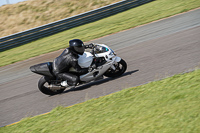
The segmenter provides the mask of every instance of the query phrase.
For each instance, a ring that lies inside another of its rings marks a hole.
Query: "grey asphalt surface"
[[[124,75],[115,79],[106,78],[102,80],[84,85],[73,90],[67,91],[59,95],[49,96],[42,94],[37,87],[37,83],[40,76],[30,72],[29,67],[35,64],[48,61],[51,61],[63,51],[61,50],[43,55],[0,68],[0,126],[4,126],[20,120],[25,117],[33,116],[51,111],[51,110],[59,105],[68,106],[82,102],[94,98],[112,93],[127,88],[143,84],[179,73],[185,72],[193,70],[197,67],[200,67],[200,9],[192,11],[138,27],[124,31],[108,36],[93,40],[92,42],[104,43],[108,45],[117,52],[116,53],[126,61],[128,65],[128,69]]]

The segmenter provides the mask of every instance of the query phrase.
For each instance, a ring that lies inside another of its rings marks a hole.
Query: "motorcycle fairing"
[[[78,62],[79,66],[82,68],[87,68],[92,64],[93,58],[92,54],[88,52],[84,52],[84,54],[83,55],[79,55]]]
[[[93,70],[93,71],[86,74],[80,76],[80,80],[85,82],[89,82],[101,76],[110,68],[110,64],[107,63],[105,64],[104,65],[99,67],[99,68]],[[94,75],[95,73],[95,77]]]

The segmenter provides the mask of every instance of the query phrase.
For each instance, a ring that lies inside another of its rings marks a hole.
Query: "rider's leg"
[[[69,73],[61,73],[57,74],[58,77],[64,80],[67,80],[67,84],[70,86],[76,86],[79,81],[79,77],[73,74]]]

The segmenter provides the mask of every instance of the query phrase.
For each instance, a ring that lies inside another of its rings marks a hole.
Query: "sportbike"
[[[110,77],[115,78],[113,77],[118,77],[123,74],[126,70],[127,69],[127,65],[125,61],[121,58],[117,56],[115,52],[105,44],[95,44],[93,48],[89,51],[85,52],[84,53],[83,55],[79,55],[78,62],[79,66],[83,68],[88,68],[89,72],[83,75],[76,75],[81,77],[77,86],[93,81],[95,81],[103,78],[103,76]],[[43,75],[38,82],[38,87],[41,92],[48,95],[53,95],[61,93],[66,89],[68,88],[69,89],[73,87],[68,85],[67,86],[67,81],[63,81],[62,79],[58,78],[53,74],[52,67],[52,62],[45,62],[47,63],[43,63],[32,66],[30,68],[31,71],[37,74]],[[76,69],[70,68],[70,73],[77,74],[75,70]]]

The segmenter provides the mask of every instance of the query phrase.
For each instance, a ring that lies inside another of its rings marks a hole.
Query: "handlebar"
[[[96,54],[94,49],[96,48],[94,47],[93,46],[91,53],[95,59],[96,56],[94,55]]]

